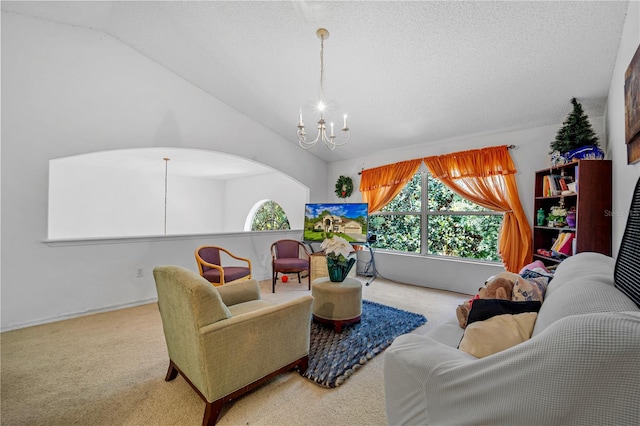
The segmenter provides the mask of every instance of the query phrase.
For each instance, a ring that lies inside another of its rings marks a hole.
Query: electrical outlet
[[[137,270],[136,277],[139,278],[144,277],[144,272],[143,268],[138,268]]]

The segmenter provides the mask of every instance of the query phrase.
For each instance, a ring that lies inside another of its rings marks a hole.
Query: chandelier
[[[313,148],[318,142],[322,141],[330,150],[334,150],[336,146],[340,146],[346,144],[350,139],[349,129],[347,125],[347,115],[345,114],[343,118],[342,137],[340,141],[336,142],[336,137],[334,133],[334,123],[330,122],[330,133],[328,136],[324,114],[326,106],[324,98],[324,63],[323,58],[324,44],[324,40],[329,37],[329,32],[323,28],[319,28],[315,34],[321,39],[320,60],[320,98],[317,107],[320,112],[320,118],[318,122],[318,133],[314,141],[308,142],[306,136],[305,128],[302,115],[302,110],[300,110],[298,129],[297,133],[299,144],[302,148],[307,149]]]

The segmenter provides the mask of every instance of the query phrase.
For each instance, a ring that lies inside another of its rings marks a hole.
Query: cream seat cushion
[[[495,316],[487,320],[481,321],[477,321],[467,326],[462,339],[460,342],[459,349],[472,355],[478,358],[482,358],[512,347],[529,339],[533,330],[537,316],[536,312],[528,312],[519,314],[507,314]]]

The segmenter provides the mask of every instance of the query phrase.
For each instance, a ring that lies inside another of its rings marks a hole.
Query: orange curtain
[[[420,167],[422,159],[416,159],[365,170],[362,171],[360,186],[360,190],[364,201],[368,203],[368,209],[369,213],[377,212],[393,199],[413,177]]]
[[[424,158],[425,163],[433,176],[439,179],[452,190],[465,198],[491,210],[504,212],[504,217],[498,240],[498,250],[506,269],[511,272],[517,273],[522,267],[530,262],[532,257],[531,238],[531,229],[520,202],[515,176],[516,170],[508,150],[507,146],[492,147]]]

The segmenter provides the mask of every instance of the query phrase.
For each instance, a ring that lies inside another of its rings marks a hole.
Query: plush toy
[[[468,316],[474,300],[479,299],[497,299],[512,300],[512,297],[514,282],[506,277],[513,278],[509,275],[502,276],[502,273],[488,279],[484,286],[479,289],[478,294],[471,299],[458,306],[456,309],[456,315],[461,328],[466,328]]]
[[[543,302],[544,297],[549,279],[549,276],[544,276],[537,278],[525,278],[521,275],[505,271],[496,275],[495,278],[504,278],[512,282],[513,284],[511,300],[516,301],[538,301]]]

